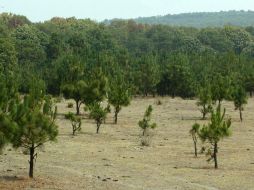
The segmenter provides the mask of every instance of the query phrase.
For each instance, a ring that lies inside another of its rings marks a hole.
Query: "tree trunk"
[[[96,133],[99,134],[100,124],[101,123],[97,122],[97,128]]]
[[[142,135],[145,136],[146,128],[145,130],[144,128],[143,133]]]
[[[73,127],[73,136],[75,136],[75,130],[76,132],[74,125]]]
[[[29,169],[29,177],[32,178],[33,178],[33,174],[34,164],[34,151],[35,153],[34,143],[31,148],[30,146],[30,154]]]
[[[195,157],[197,157],[197,143],[198,142],[194,141],[194,145],[195,153]]]
[[[116,106],[115,109],[114,122],[116,125],[118,121],[118,115],[121,109],[121,107],[120,106]]]
[[[79,101],[76,101],[76,115],[80,115],[80,108]]]
[[[243,120],[242,113],[242,109],[240,108],[239,110],[240,114],[240,119],[242,123]]]
[[[114,119],[114,123],[117,124],[118,118],[118,111],[116,109]]]
[[[218,167],[218,163],[217,159],[218,147],[217,142],[215,142],[214,147],[214,154],[213,155],[214,157],[215,169],[219,168]]]
[[[203,110],[202,115],[203,113],[202,120],[205,120],[206,114],[206,108],[204,104],[203,106]]]
[[[219,107],[221,107],[221,100],[219,100]]]

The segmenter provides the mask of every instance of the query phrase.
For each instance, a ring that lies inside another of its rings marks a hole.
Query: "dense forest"
[[[23,16],[4,13],[0,15],[0,66],[1,78],[7,89],[15,86],[18,91],[22,93],[28,92],[29,84],[36,80],[42,80],[45,84],[46,92],[57,96],[63,93],[65,85],[76,84],[81,80],[91,84],[94,79],[106,78],[108,84],[117,84],[117,80],[121,81],[136,95],[169,95],[173,97],[178,96],[185,98],[194,97],[201,87],[212,86],[214,93],[216,88],[231,91],[233,86],[240,86],[250,93],[254,90],[254,46],[253,42],[254,32],[254,26],[244,27],[226,26],[222,28],[207,28],[199,29],[191,27],[174,27],[163,25],[155,25],[137,24],[134,20],[122,21],[114,21],[109,25],[92,21],[72,18],[53,18],[42,23],[33,23]],[[221,99],[230,99],[229,95]]]
[[[244,27],[249,26],[254,26],[254,12],[252,11],[222,11],[220,12],[207,12],[193,13],[189,13],[170,15],[161,16],[145,17],[136,18],[135,20],[137,23],[146,24],[161,24],[173,26],[178,26],[195,27],[199,28],[212,27],[222,27],[226,25],[231,25]]]

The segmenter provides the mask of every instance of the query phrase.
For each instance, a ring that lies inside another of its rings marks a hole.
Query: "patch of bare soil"
[[[230,189],[239,190],[245,190],[254,189],[254,183],[253,179],[254,167],[254,99],[250,99],[243,114],[244,118],[243,124],[239,119],[239,113],[234,110],[233,102],[224,102],[228,116],[232,117],[232,136],[219,143],[219,151],[218,158],[219,166],[218,170],[213,169],[213,163],[208,163],[204,154],[194,158],[192,140],[188,132],[190,128],[196,121],[201,123],[208,122],[200,120],[201,114],[197,108],[195,100],[186,100],[166,98],[159,98],[163,105],[156,105],[156,99],[150,98],[138,98],[133,100],[131,105],[120,112],[117,126],[113,124],[113,113],[109,114],[106,124],[102,125],[100,134],[95,134],[96,129],[94,121],[88,119],[87,114],[83,116],[82,132],[73,138],[70,122],[64,119],[63,114],[75,110],[67,108],[67,101],[57,104],[60,111],[57,122],[59,126],[59,134],[57,143],[48,143],[39,151],[34,173],[36,179],[32,180],[27,178],[28,172],[28,156],[22,154],[21,150],[15,151],[9,146],[0,157],[0,189],[6,190],[13,189],[53,189],[76,190],[80,189],[91,190],[166,190],[174,189],[191,190],[226,190]],[[153,105],[154,111],[152,116],[154,121],[159,125],[152,133],[153,137],[150,147],[140,147],[140,136],[141,132],[137,124],[143,116],[145,110],[149,104]],[[201,148],[201,142],[198,147]]]

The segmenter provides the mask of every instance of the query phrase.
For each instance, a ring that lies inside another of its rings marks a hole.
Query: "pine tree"
[[[211,89],[209,85],[204,86],[206,87],[200,87],[198,91],[198,100],[197,105],[202,107],[201,108],[200,110],[202,114],[202,119],[205,119],[207,114],[212,111],[212,100]]]
[[[230,133],[231,119],[225,119],[225,112],[226,112],[225,108],[223,112],[221,112],[221,108],[219,104],[216,110],[217,111],[212,111],[211,122],[206,125],[203,126],[200,131],[199,134],[200,139],[204,142],[206,142],[210,143],[211,147],[208,150],[208,154],[212,157],[207,161],[213,160],[215,164],[215,167],[217,170],[218,166],[218,162],[217,158],[218,150],[218,144],[222,138],[227,137],[231,134]]]
[[[108,94],[108,100],[110,104],[114,106],[115,111],[114,112],[114,123],[117,124],[118,119],[118,115],[121,110],[123,106],[127,106],[130,104],[131,98],[130,90],[126,83],[122,77],[118,76],[114,81],[111,81],[110,86],[110,88]]]
[[[96,132],[98,135],[100,128],[101,125],[105,119],[107,115],[108,111],[107,107],[105,108],[104,108],[99,104],[101,103],[95,103],[89,106],[90,113],[89,116],[95,120],[96,124]]]
[[[143,130],[142,135],[145,136],[147,131],[149,128],[153,129],[157,127],[156,123],[152,123],[152,124],[150,123],[151,119],[151,116],[153,109],[151,105],[150,104],[145,112],[143,119],[138,122],[139,127]]]
[[[194,152],[196,158],[197,156],[197,147],[198,135],[200,127],[200,125],[196,123],[192,126],[192,127],[190,131],[189,132],[191,135],[193,140],[194,146]]]
[[[9,109],[8,113],[1,115],[0,124],[3,128],[10,128],[15,125],[15,129],[11,138],[11,142],[14,148],[22,147],[28,149],[30,154],[29,165],[29,177],[33,178],[34,165],[34,161],[37,157],[36,149],[41,146],[45,143],[49,141],[54,141],[58,133],[57,127],[55,123],[56,113],[57,110],[50,110],[53,106],[48,104],[52,103],[50,102],[48,96],[45,101],[44,88],[42,88],[41,83],[37,83],[31,86],[29,94],[25,96],[23,100],[17,99],[9,104]]]
[[[87,84],[82,80],[81,80],[77,82],[72,84],[66,84],[62,86],[62,92],[65,98],[70,99],[74,99],[76,104],[76,114],[79,115],[80,113],[80,108],[82,104],[83,102],[84,104],[84,97],[85,89],[87,86]]]
[[[14,133],[16,129],[16,125],[13,122],[6,118],[6,115],[9,114],[9,111],[13,104],[16,99],[18,98],[16,81],[11,78],[6,72],[7,76],[3,74],[0,74],[0,122],[0,132],[0,152],[1,152],[5,145],[10,142],[13,137]]]
[[[65,115],[65,118],[69,120],[70,120],[72,127],[72,132],[73,136],[77,133],[75,132],[81,131],[81,129],[82,121],[80,117],[74,115],[73,113],[69,112],[69,113]]]
[[[237,86],[233,93],[233,99],[236,111],[237,110],[239,110],[240,118],[241,122],[243,121],[242,112],[244,109],[244,105],[247,104],[247,94],[245,90],[242,86],[238,86],[238,88]]]

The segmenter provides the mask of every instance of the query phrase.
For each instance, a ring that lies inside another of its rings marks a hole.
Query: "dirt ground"
[[[94,121],[87,119],[85,114],[82,126],[82,132],[73,138],[70,122],[63,119],[63,113],[75,110],[67,108],[67,101],[57,104],[60,111],[57,122],[59,126],[59,134],[57,143],[48,143],[38,152],[38,156],[35,166],[35,180],[28,179],[28,155],[24,155],[21,150],[14,150],[8,146],[0,157],[0,190],[21,189],[53,189],[76,190],[82,189],[87,190],[169,190],[173,189],[182,190],[245,190],[254,189],[254,99],[250,99],[245,109],[243,124],[239,120],[239,113],[234,110],[233,102],[223,102],[228,114],[232,119],[232,136],[219,143],[219,153],[218,158],[219,166],[218,170],[213,169],[213,163],[208,163],[205,155],[200,155],[195,159],[193,155],[193,145],[191,137],[188,132],[195,121],[202,123],[200,119],[201,114],[197,108],[195,100],[187,100],[164,98],[160,98],[162,105],[156,105],[156,98],[149,98],[145,99],[135,98],[129,107],[125,108],[120,112],[118,125],[113,125],[113,114],[108,115],[107,123],[102,125],[100,134],[95,134],[96,129]],[[142,117],[146,108],[149,104],[154,105],[153,120],[157,122],[158,128],[153,131],[153,136],[150,148],[140,146],[140,136],[141,132],[137,124]]]

